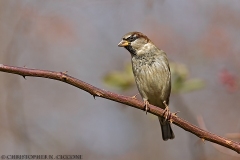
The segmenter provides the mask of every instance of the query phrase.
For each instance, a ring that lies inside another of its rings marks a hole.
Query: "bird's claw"
[[[170,111],[168,107],[167,106],[164,110],[164,115],[165,121],[169,119],[170,117]]]
[[[169,120],[171,124],[173,122],[172,117],[172,116],[177,117],[177,114],[181,111],[179,111],[172,113],[171,113],[167,104],[166,105],[166,101],[163,102],[163,103],[165,106],[164,113],[163,117],[164,115],[165,121],[168,120]]]
[[[165,121],[169,119],[170,115],[170,111],[168,105],[167,106],[166,101],[163,101],[164,106],[165,104],[164,114],[163,115],[165,119]]]
[[[144,100],[144,104],[146,113],[147,114],[149,107],[148,109],[149,102],[146,100]]]
[[[177,114],[181,111],[178,111],[171,114],[176,117],[177,117]]]

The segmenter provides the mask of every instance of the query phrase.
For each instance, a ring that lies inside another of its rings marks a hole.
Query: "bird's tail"
[[[170,122],[165,120],[165,119],[161,117],[157,117],[159,118],[160,126],[161,124],[162,138],[165,142],[166,141],[169,139],[174,139],[175,137],[175,136],[172,130]]]

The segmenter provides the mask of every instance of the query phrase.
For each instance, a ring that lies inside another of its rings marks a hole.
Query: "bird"
[[[146,112],[147,114],[148,106],[150,104],[164,109],[164,113],[169,113],[169,107],[168,109],[170,95],[171,91],[171,73],[168,60],[166,53],[162,50],[156,47],[150,39],[145,35],[143,33],[134,31],[135,32],[130,32],[124,35],[122,39],[118,45],[119,47],[123,47],[129,51],[131,55],[131,60],[133,73],[138,90],[144,102]],[[175,136],[171,127],[171,123],[167,120],[167,116],[163,117],[158,117],[160,123],[162,134],[162,138],[165,142],[169,139],[174,139]]]

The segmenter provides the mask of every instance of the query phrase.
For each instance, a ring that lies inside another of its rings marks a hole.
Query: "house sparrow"
[[[124,47],[130,52],[133,72],[138,89],[143,100],[147,111],[147,107],[149,103],[156,106],[161,108],[168,112],[169,112],[168,108],[169,100],[171,89],[171,74],[168,60],[166,54],[163,50],[158,49],[151,41],[148,37],[143,34],[139,32],[130,32],[123,36],[122,41],[117,45],[120,47]],[[167,118],[159,117],[158,116],[161,127],[163,140],[165,141],[169,139],[174,139],[174,134],[171,127],[170,122],[165,119]]]

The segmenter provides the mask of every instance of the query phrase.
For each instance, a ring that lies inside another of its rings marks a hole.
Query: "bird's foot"
[[[164,114],[163,115],[165,119],[165,121],[170,119],[170,115],[171,115],[168,105],[167,106],[166,101],[163,101],[164,106],[165,104]]]
[[[177,114],[181,111],[179,111],[172,113],[171,113],[167,104],[166,105],[166,101],[164,101],[163,104],[165,105],[164,114],[165,121],[168,120],[169,120],[171,124],[173,122],[172,117],[172,116],[177,117]]]
[[[177,117],[177,114],[181,111],[176,111],[178,112],[175,112],[171,114],[170,115],[170,120],[169,118],[170,123],[173,123],[172,115],[173,117]]]
[[[149,102],[146,100],[144,100],[144,104],[146,113],[147,114],[149,107],[148,109]]]

